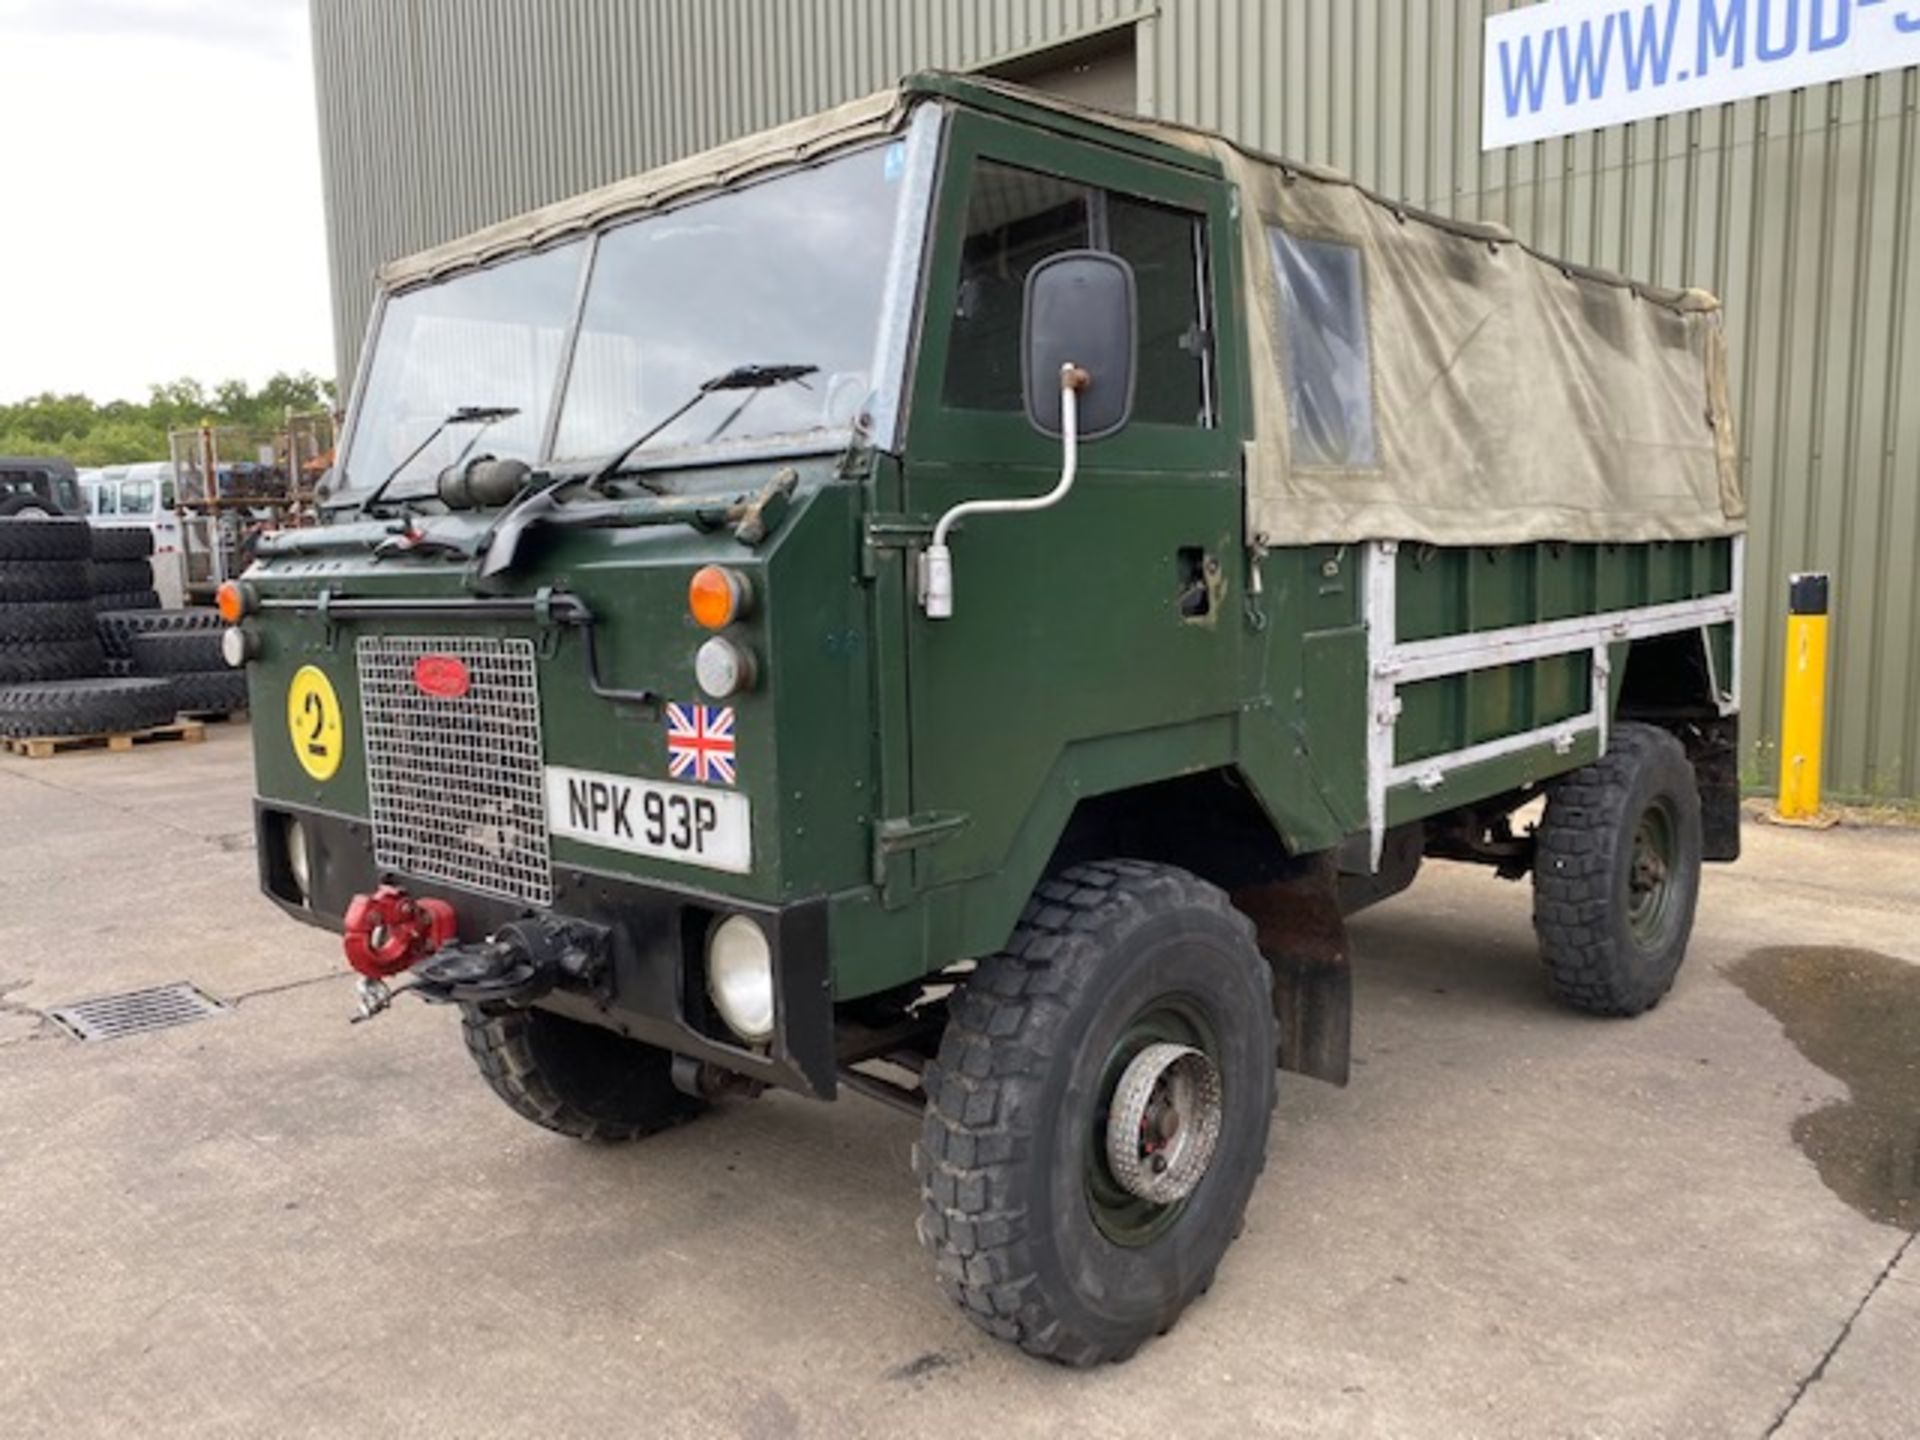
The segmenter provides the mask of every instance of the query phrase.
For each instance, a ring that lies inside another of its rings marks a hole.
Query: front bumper
[[[555,865],[553,913],[605,926],[613,935],[609,982],[594,992],[555,989],[535,1004],[768,1084],[829,1100],[836,1094],[834,1019],[824,899],[774,907],[745,904],[696,890],[650,884],[586,869]],[[506,922],[537,913],[527,905],[455,889],[401,872],[382,872],[375,863],[371,825],[363,818],[255,799],[255,819],[261,889],[280,908],[306,923],[338,931],[352,896],[388,881],[415,895],[442,897],[454,906],[461,941],[480,940]],[[705,989],[705,942],[712,925],[730,913],[753,916],[770,939],[774,966],[776,1029],[767,1046],[748,1048],[733,1038],[713,1011]],[[285,838],[287,821],[297,818],[308,838],[310,899],[303,904],[288,862]]]

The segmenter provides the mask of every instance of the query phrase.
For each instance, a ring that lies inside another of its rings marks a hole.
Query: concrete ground
[[[247,801],[249,740],[235,727],[202,745],[0,762],[0,1430],[9,1435],[1648,1435],[1838,1437],[1920,1434],[1920,1244],[1839,1199],[1909,1220],[1920,1191],[1920,1114],[1885,1090],[1920,1062],[1920,832],[1750,828],[1741,865],[1710,870],[1690,961],[1672,997],[1634,1022],[1597,1022],[1556,1010],[1541,994],[1523,887],[1435,865],[1411,892],[1355,921],[1359,1063],[1354,1085],[1291,1081],[1276,1116],[1273,1155],[1219,1283],[1172,1333],[1133,1360],[1092,1374],[1043,1366],[991,1342],[949,1312],[913,1237],[910,1118],[856,1098],[827,1106],[774,1096],[624,1150],[587,1148],[524,1124],[484,1089],[462,1051],[452,1014],[404,1003],[374,1025],[349,1026],[350,985],[328,936],[288,922],[256,896]],[[1887,1139],[1850,1160],[1807,1117],[1846,1114],[1849,1086],[1803,1056],[1788,1027],[1747,995],[1762,956],[1840,954],[1876,969]],[[171,1031],[82,1045],[38,1013],[76,998],[187,979],[234,1005],[231,1014]]]

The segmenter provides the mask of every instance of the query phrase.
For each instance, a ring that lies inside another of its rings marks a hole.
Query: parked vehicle
[[[155,588],[163,606],[174,609],[185,604],[185,551],[182,522],[176,510],[177,487],[171,462],[159,461],[102,467],[81,472],[78,480],[84,496],[84,512],[94,526],[106,529],[146,528],[153,534],[152,562]]]
[[[28,456],[0,456],[0,517],[66,515],[79,513],[82,501],[76,481],[77,472],[70,461],[54,457]]]
[[[320,527],[274,536],[221,600],[256,713],[287,718],[256,741],[261,885],[292,916],[340,930],[370,1016],[400,993],[456,1004],[482,1077],[518,1115],[582,1140],[633,1140],[770,1085],[829,1100],[844,1086],[920,1112],[921,1233],[941,1283],[974,1322],[1038,1355],[1081,1365],[1128,1356],[1211,1284],[1264,1165],[1278,1069],[1347,1082],[1351,993],[1344,913],[1403,889],[1429,855],[1531,877],[1546,988],[1574,1009],[1626,1017],[1659,1003],[1684,959],[1704,860],[1738,855],[1736,663],[1742,515],[1717,303],[1551,262],[1496,228],[1432,217],[1196,131],[1103,114],[995,84],[936,75],[389,265]]]

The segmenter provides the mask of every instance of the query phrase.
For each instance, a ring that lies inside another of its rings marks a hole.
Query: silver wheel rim
[[[1106,1156],[1113,1178],[1130,1194],[1155,1204],[1167,1205],[1187,1198],[1203,1178],[1216,1148],[1222,1121],[1221,1088],[1218,1070],[1204,1052],[1191,1046],[1162,1042],[1147,1046],[1129,1063],[1116,1086],[1106,1129]]]

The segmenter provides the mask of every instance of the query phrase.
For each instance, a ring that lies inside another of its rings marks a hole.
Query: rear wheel
[[[1656,727],[1628,722],[1615,727],[1606,756],[1556,781],[1548,792],[1546,812],[1538,834],[1534,874],[1534,919],[1551,993],[1570,1007],[1602,1015],[1631,1017],[1653,1007],[1670,990],[1686,952],[1698,898],[1702,852],[1701,806],[1693,768],[1677,738]]]
[[[1145,1340],[1170,1328],[1188,1304],[1209,1287],[1262,1168],[1276,1082],[1270,973],[1247,922],[1218,889],[1177,868],[1112,860],[1075,867],[1040,885],[1006,950],[983,960],[955,1000],[937,1060],[924,1077],[929,1102],[915,1162],[924,1197],[920,1231],[943,1287],[976,1324],[1038,1356],[1079,1366],[1126,1358]]]
[[[537,1125],[581,1140],[617,1143],[641,1138],[692,1118],[705,1108],[704,1103],[676,1089],[671,1082],[671,1053],[599,1027],[541,1010],[463,1005],[464,1043],[489,1086],[516,1113]]]

